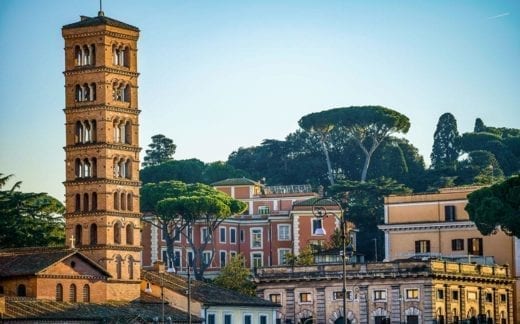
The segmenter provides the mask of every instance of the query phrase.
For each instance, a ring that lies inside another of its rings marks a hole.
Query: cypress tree
[[[431,156],[431,168],[438,170],[449,168],[450,169],[454,169],[460,152],[459,141],[460,137],[457,128],[457,123],[455,117],[450,113],[444,113],[439,119],[436,130],[434,134],[434,141]]]

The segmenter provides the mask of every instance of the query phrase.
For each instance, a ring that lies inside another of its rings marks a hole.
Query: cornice
[[[379,225],[378,228],[386,232],[416,231],[437,230],[441,229],[446,230],[472,229],[477,229],[474,223],[470,221],[462,221],[460,222],[446,222],[424,223],[417,223],[395,224],[389,224]]]
[[[69,39],[74,39],[87,37],[98,36],[110,36],[116,38],[129,39],[127,40],[137,41],[139,36],[135,36],[119,33],[118,33],[111,31],[103,30],[101,31],[95,31],[90,32],[78,33],[62,35],[64,39],[68,40]]]
[[[68,279],[84,279],[93,280],[91,279],[100,280],[105,280],[109,277],[105,276],[101,276],[85,275],[64,275],[46,274],[37,274],[39,275],[35,275],[39,278],[49,278]]]
[[[138,246],[118,245],[98,244],[96,245],[83,245],[76,248],[80,251],[86,251],[107,250],[114,250],[127,251],[140,252],[143,250],[142,246]]]
[[[63,184],[67,187],[88,184],[108,184],[124,186],[130,186],[139,187],[141,183],[139,182],[141,181],[125,180],[110,179],[102,178],[81,178],[76,180],[64,181]]]
[[[141,148],[139,147],[128,144],[123,144],[103,143],[90,143],[86,144],[77,144],[63,147],[66,153],[71,152],[79,151],[87,149],[94,149],[98,148],[107,149],[118,150],[137,153],[141,151]]]
[[[142,215],[142,213],[115,211],[97,210],[95,211],[83,212],[79,212],[65,213],[64,216],[66,218],[76,218],[91,217],[112,216],[124,218],[133,218],[140,219]]]
[[[91,111],[104,110],[112,112],[123,113],[138,115],[140,114],[141,110],[134,108],[130,108],[120,107],[109,105],[94,105],[88,104],[90,105],[72,106],[67,107],[63,110],[66,114],[73,113],[81,113]]]
[[[63,71],[64,76],[69,76],[101,72],[108,73],[112,73],[119,74],[131,77],[139,77],[140,73],[131,71],[127,69],[115,68],[110,67],[106,66],[95,66],[89,65],[91,66],[85,66],[77,67],[73,69]]]

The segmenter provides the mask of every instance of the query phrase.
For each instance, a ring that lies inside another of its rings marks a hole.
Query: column
[[[327,321],[326,303],[325,288],[323,287],[320,287],[316,288],[316,318],[317,322],[322,323],[326,323]]]
[[[391,317],[391,322],[394,323],[400,323],[401,321],[402,315],[402,311],[400,306],[402,296],[401,295],[400,285],[392,285],[391,288],[391,303],[390,307]]]
[[[432,323],[435,319],[436,318],[435,314],[435,310],[433,301],[434,297],[433,290],[433,286],[430,284],[425,284],[423,287],[424,304],[424,308],[422,316],[423,318],[423,323]]]
[[[459,286],[459,291],[460,309],[460,320],[465,319],[466,319],[466,300],[465,287],[463,286]]]
[[[359,287],[359,300],[360,306],[359,304],[360,311],[359,318],[360,324],[368,324],[370,316],[369,311],[369,297],[368,286],[364,285]]]

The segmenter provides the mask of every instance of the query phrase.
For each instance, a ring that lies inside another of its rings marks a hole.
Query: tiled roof
[[[207,306],[231,306],[266,307],[276,308],[281,306],[280,305],[258,297],[245,295],[241,293],[197,280],[191,280],[191,286],[192,298],[202,303]],[[186,278],[170,273],[163,273],[162,282],[165,288],[170,289],[186,296],[188,286]],[[151,271],[143,270],[142,271],[142,279],[150,282],[156,285],[161,285],[161,274]]]
[[[293,203],[293,206],[312,206],[316,205],[321,206],[334,206],[338,207],[338,205],[333,201],[329,199],[323,199],[319,197],[313,197],[315,198],[306,199],[308,200],[297,201]]]
[[[261,185],[260,183],[243,177],[244,178],[231,178],[215,182],[210,185],[214,186],[224,186],[243,185]]]
[[[77,251],[62,247],[62,248],[37,248],[8,249],[0,250],[0,278],[5,277],[31,275],[35,275],[41,271],[58,262],[73,255],[76,255],[109,278],[110,274],[97,264]]]
[[[91,17],[81,16],[81,20],[75,23],[69,24],[62,27],[64,29],[68,29],[84,27],[96,26],[101,25],[105,25],[127,29],[139,32],[139,28],[111,18],[107,17],[103,15],[99,15],[95,17]]]
[[[91,320],[92,322],[127,323],[152,322],[156,318],[160,320],[162,313],[163,306],[160,299],[142,293],[141,299],[130,302],[109,302],[100,304],[92,303],[79,303],[59,302],[48,300],[37,300],[33,298],[23,297],[5,297],[5,314],[3,314],[3,319],[4,323],[9,323],[9,319],[43,319],[48,320],[52,319],[61,321],[68,320]],[[164,305],[164,314],[165,318],[171,318],[173,323],[188,323],[187,313],[186,313],[171,307],[166,303]],[[196,316],[192,316],[192,323],[202,323],[202,320]]]

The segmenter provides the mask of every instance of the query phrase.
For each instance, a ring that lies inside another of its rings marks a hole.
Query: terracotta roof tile
[[[98,15],[97,17],[91,17],[81,16],[81,20],[77,22],[63,26],[62,29],[68,29],[84,27],[96,26],[101,25],[105,25],[127,29],[139,32],[139,28],[111,18],[102,15]]]

